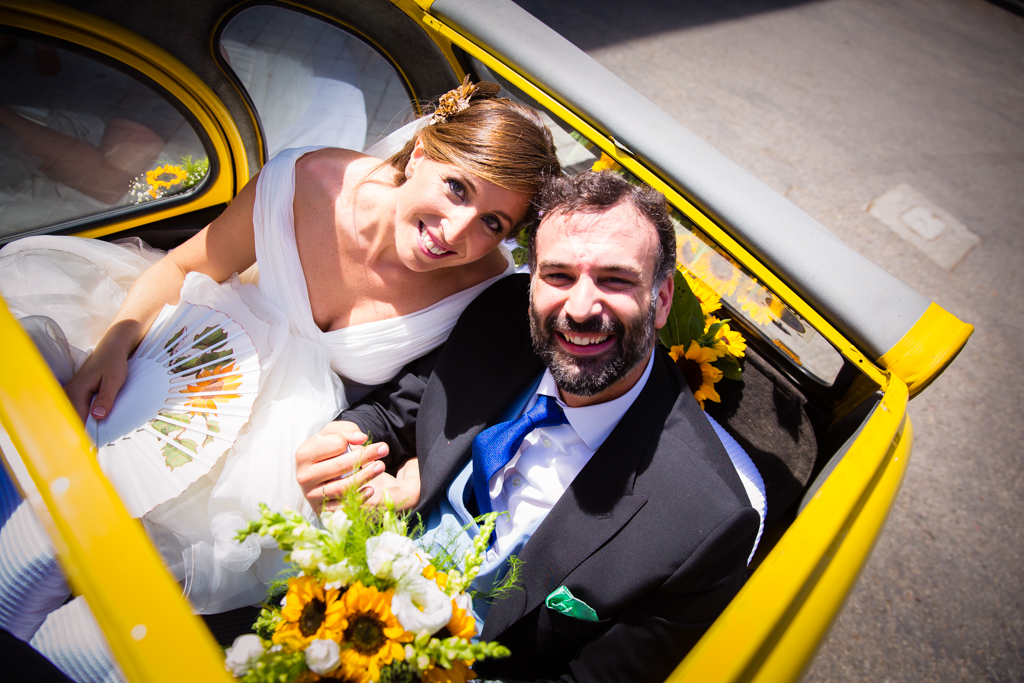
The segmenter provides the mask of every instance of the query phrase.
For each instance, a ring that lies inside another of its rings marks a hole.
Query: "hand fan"
[[[132,516],[137,518],[181,492],[210,469],[232,445],[240,429],[247,423],[259,385],[260,367],[256,349],[243,328],[224,313],[205,306],[183,302],[174,307],[167,306],[128,362],[128,377],[105,420],[87,419],[86,429],[98,447],[98,462]]]

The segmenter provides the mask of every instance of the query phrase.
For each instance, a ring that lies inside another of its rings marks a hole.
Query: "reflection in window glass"
[[[412,108],[400,78],[388,62],[370,47],[342,30],[317,19],[284,8],[261,6],[245,10],[230,20],[221,37],[222,54],[245,88],[259,116],[266,136],[267,159],[284,149],[316,145],[362,150],[402,124]]]
[[[154,201],[194,189],[208,173],[207,155],[196,133],[170,104],[146,87],[122,73],[89,58],[28,39],[0,34],[0,241],[43,228],[107,212],[115,208]]]
[[[719,316],[743,322],[746,328],[756,333],[781,351],[783,357],[829,385],[834,381],[843,365],[843,358],[830,343],[714,243],[677,209],[673,208],[670,214],[676,225],[678,263],[716,292],[728,313]],[[618,164],[584,136],[544,110],[538,103],[513,85],[495,76],[479,61],[474,60],[474,66],[483,78],[503,85],[502,95],[536,108],[552,132],[561,164],[568,173],[577,173],[589,170],[612,170],[625,176],[630,182],[641,183],[638,178]]]

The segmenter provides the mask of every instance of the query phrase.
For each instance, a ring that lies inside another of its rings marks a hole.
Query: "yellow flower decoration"
[[[227,391],[238,388],[242,383],[243,377],[239,374],[214,379],[199,381],[195,384],[190,384],[178,393],[186,394],[201,394],[213,391]],[[240,394],[224,394],[213,396],[202,396],[190,399],[185,402],[185,406],[214,410],[218,408],[217,401],[224,402],[240,397]],[[233,362],[223,365],[217,365],[200,371],[197,375],[197,379],[230,373],[237,370]]]
[[[731,329],[728,323],[723,323],[715,335],[716,341],[716,348],[723,349],[725,353],[734,357],[739,358],[744,356],[747,344],[742,334]],[[712,325],[721,322],[713,316],[706,317],[705,334]]]
[[[613,159],[605,153],[603,151],[600,158],[594,162],[591,168],[592,171],[597,172],[608,170],[617,170],[622,167]]]
[[[181,167],[170,164],[167,164],[156,168],[147,172],[146,179],[151,188],[151,194],[162,188],[168,189],[175,185],[187,179],[187,172]],[[170,176],[170,179],[165,178],[164,176]]]
[[[446,669],[442,666],[436,664],[431,668],[422,673],[422,681],[438,683],[463,683],[467,680],[475,678],[476,673],[470,668],[474,660],[454,660],[450,669]],[[434,634],[435,638],[442,640],[452,637],[462,638],[468,641],[476,636],[476,630],[475,619],[466,610],[459,608],[453,599],[452,604],[452,617],[447,625]]]
[[[379,680],[381,676],[380,665],[390,665],[393,660],[404,660],[404,648],[402,643],[413,641],[413,634],[406,632],[391,611],[390,607],[393,591],[381,592],[374,587],[366,587],[359,581],[350,586],[340,601],[343,606],[341,611],[342,635],[341,670],[345,679],[354,683],[366,683]]]
[[[690,268],[694,275],[705,283],[720,296],[730,296],[735,292],[740,282],[740,271],[734,265],[714,251],[708,251],[693,263]]]
[[[342,617],[343,605],[339,598],[339,590],[324,590],[323,586],[312,576],[300,576],[290,580],[284,606],[280,611],[281,619],[272,637],[272,641],[294,651],[302,651],[315,639],[328,639],[338,641],[346,625]]]
[[[453,608],[452,617],[448,624],[440,631],[436,637],[440,638],[455,637],[463,638],[469,640],[476,635],[475,618],[465,610],[458,607],[454,600],[452,602]],[[441,633],[446,633],[442,637]]]
[[[775,317],[770,308],[759,303],[753,299],[750,299],[741,306],[741,311],[745,312],[752,321],[760,325],[768,325],[772,323]]]
[[[720,298],[715,291],[692,273],[684,270],[683,273],[691,290],[701,304],[702,313],[706,316],[722,307]]]
[[[723,373],[710,364],[723,355],[724,351],[715,348],[699,346],[696,341],[691,341],[688,350],[682,346],[673,346],[670,351],[670,355],[682,372],[688,385],[703,410],[705,399],[720,403],[720,398],[713,385],[722,379]]]
[[[448,574],[443,572],[438,572],[433,565],[429,565],[423,569],[423,576],[429,580],[434,580],[440,590],[445,591],[447,586]]]
[[[446,669],[440,666],[436,666],[422,673],[422,683],[464,683],[469,680],[476,678],[476,674],[470,667],[473,663],[460,660],[453,660],[451,669]]]

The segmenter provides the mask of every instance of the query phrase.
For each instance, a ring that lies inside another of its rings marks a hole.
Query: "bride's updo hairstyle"
[[[487,82],[471,85],[468,75],[462,85],[441,97],[428,124],[398,152],[386,162],[395,169],[394,184],[399,187],[407,180],[404,173],[417,139],[421,139],[426,157],[436,162],[454,165],[473,175],[505,189],[525,194],[532,199],[539,192],[546,177],[562,175],[551,133],[537,113],[530,108],[496,96],[500,86]],[[520,230],[533,224],[538,216],[531,202],[524,218],[507,237],[514,237]]]

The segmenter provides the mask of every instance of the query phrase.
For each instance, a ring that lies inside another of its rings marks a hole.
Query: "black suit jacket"
[[[511,658],[476,663],[475,670],[484,678],[596,681],[663,681],[741,587],[759,522],[726,453],[671,359],[659,348],[649,380],[630,409],[559,500],[522,550],[522,588],[491,606],[481,637],[500,642],[512,650]],[[390,445],[395,461],[418,454],[421,477],[420,512],[429,511],[471,456],[471,444],[544,369],[531,344],[527,314],[528,278],[514,275],[493,285],[466,309],[444,347],[412,363],[394,381],[341,415]],[[584,622],[547,609],[544,598],[562,584],[596,611],[600,622]]]

